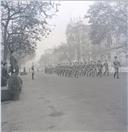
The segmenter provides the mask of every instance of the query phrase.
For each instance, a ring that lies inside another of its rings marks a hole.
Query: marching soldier
[[[105,75],[109,76],[109,68],[107,60],[105,60],[105,63],[103,65],[105,69],[104,74]]]
[[[114,78],[120,79],[119,78],[119,71],[120,63],[117,59],[117,56],[115,56],[115,59],[113,63],[115,72],[114,73]]]
[[[102,74],[102,67],[103,67],[101,62],[102,61],[98,60],[98,64],[97,65],[98,71],[97,76],[100,76],[101,78]]]

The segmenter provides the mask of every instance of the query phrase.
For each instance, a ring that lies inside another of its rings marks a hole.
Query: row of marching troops
[[[49,67],[46,67],[45,69],[45,73],[50,74],[57,74],[59,76],[70,77],[74,77],[76,78],[84,76],[90,77],[88,76],[92,77],[97,76],[95,77],[109,76],[109,72],[110,72],[108,61],[106,59],[102,64],[102,61],[98,60],[97,62],[95,61],[91,61],[87,63],[81,63],[65,64],[58,64],[57,66],[51,67],[53,66]],[[117,58],[116,56],[114,62],[113,60],[114,74],[114,78],[119,78],[119,71],[120,63],[117,59]]]

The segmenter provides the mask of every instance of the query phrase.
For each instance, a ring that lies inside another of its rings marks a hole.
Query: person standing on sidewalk
[[[34,66],[33,64],[31,68],[32,72],[32,80],[34,80]]]
[[[6,62],[2,62],[1,65],[2,70],[1,71],[1,86],[6,86],[7,84],[7,82],[10,77],[7,70],[7,63]]]

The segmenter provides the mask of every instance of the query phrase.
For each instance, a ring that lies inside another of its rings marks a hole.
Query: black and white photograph
[[[128,132],[128,116],[127,112],[128,106],[128,100],[127,96],[128,92],[127,78],[128,72],[128,0],[89,0],[22,0],[1,0],[0,10],[1,8],[1,48],[0,46],[1,54],[1,132]]]

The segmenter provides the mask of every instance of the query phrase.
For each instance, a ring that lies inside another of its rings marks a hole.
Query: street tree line
[[[92,59],[96,59],[99,55],[101,59],[105,57],[107,57],[107,59],[111,59],[111,53],[114,52],[119,55],[121,53],[127,54],[128,46],[127,42],[128,36],[128,2],[126,1],[121,1],[115,2],[117,1],[113,2],[96,2],[92,5],[90,7],[87,13],[81,21],[75,22],[71,21],[67,26],[66,31],[66,39],[67,41],[58,47],[59,48],[54,49],[52,53],[45,55],[41,57],[44,58],[44,56],[48,56],[57,62],[66,62],[70,63],[74,60],[78,61],[84,61],[90,59],[90,55]],[[84,20],[88,20],[88,25],[84,24]]]
[[[55,15],[58,10],[58,4],[54,2],[49,1],[33,0],[20,0],[22,1],[14,0],[2,0],[1,3],[1,15],[2,35],[2,40],[3,52],[4,52],[3,56],[3,60],[5,61],[7,60],[9,56],[11,51],[14,51],[17,56],[19,60],[25,58],[32,58],[27,56],[34,56],[36,47],[37,46],[37,42],[41,40],[42,37],[47,37],[51,31],[49,24],[49,19],[50,19]]]

